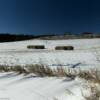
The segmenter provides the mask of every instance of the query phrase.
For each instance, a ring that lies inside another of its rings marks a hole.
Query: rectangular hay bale
[[[28,45],[27,48],[30,49],[45,49],[45,46],[43,45]]]
[[[74,50],[74,47],[72,46],[57,46],[56,45],[55,50]]]

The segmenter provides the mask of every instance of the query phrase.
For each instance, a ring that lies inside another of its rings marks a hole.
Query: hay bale
[[[45,46],[43,45],[28,45],[27,48],[30,49],[45,49]]]
[[[55,50],[74,50],[74,47],[72,46],[57,46],[56,45]]]

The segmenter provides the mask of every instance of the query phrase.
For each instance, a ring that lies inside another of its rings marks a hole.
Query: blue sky
[[[37,34],[56,33],[60,34],[68,31],[68,32],[70,31],[74,33],[78,33],[86,31],[93,32],[100,32],[100,1],[98,0],[0,0],[0,33],[2,32],[6,33],[4,32],[23,34]]]

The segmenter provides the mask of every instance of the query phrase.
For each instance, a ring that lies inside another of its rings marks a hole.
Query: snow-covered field
[[[59,98],[57,100],[82,100],[83,97],[82,97],[81,93],[76,93],[79,92],[80,92],[81,87],[82,84],[83,83],[78,80],[74,80],[72,81],[68,79],[68,80],[64,78],[55,78],[57,77],[52,78],[51,76],[51,78],[45,77],[47,78],[36,77],[32,77],[31,75],[29,76],[17,75],[14,73],[3,73],[5,74],[0,74],[0,100],[30,100],[56,100],[55,98]],[[71,92],[72,90],[72,94]],[[77,87],[79,88],[76,88]]]
[[[15,65],[35,64],[46,64],[50,66],[58,66],[56,65],[61,64],[65,66],[69,66],[69,67],[73,65],[74,64],[80,63],[79,67],[80,66],[84,66],[82,67],[88,66],[95,67],[98,62],[95,60],[97,60],[96,58],[97,52],[96,54],[97,49],[99,54],[100,46],[100,39],[76,39],[74,40],[33,40],[17,42],[1,43],[0,44],[0,64]],[[75,50],[73,51],[64,51],[54,50],[55,46],[59,46],[60,45],[69,45],[74,46]],[[27,45],[45,45],[46,49],[44,50],[36,50],[32,49],[32,50],[27,49]]]
[[[75,39],[73,40],[33,40],[16,42],[2,43],[0,43],[0,64],[5,65],[17,65],[36,64],[44,64],[48,65],[52,67],[59,66],[59,64],[62,64],[62,66],[69,67],[73,67],[73,65],[78,65],[75,67],[87,68],[91,68],[95,67],[99,68],[100,62],[98,61],[100,54],[100,39]],[[85,82],[83,80],[79,79],[71,80],[68,78],[64,79],[66,78],[47,77],[43,78],[39,77],[36,77],[32,75],[25,76],[23,75],[18,75],[15,73],[0,73],[0,100],[84,100],[84,99],[81,93],[83,86]],[[59,46],[62,45],[69,45],[74,46],[75,50],[71,51],[55,50],[54,49],[55,46]],[[36,50],[32,49],[32,50],[27,49],[27,45],[45,45],[46,49],[44,50]]]

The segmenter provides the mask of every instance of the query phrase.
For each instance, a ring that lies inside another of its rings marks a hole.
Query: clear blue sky
[[[0,0],[0,33],[3,32],[15,33],[24,34],[34,34],[53,33],[63,33],[67,31],[70,31],[74,33],[77,33],[85,31],[96,32],[100,32],[100,0]]]

